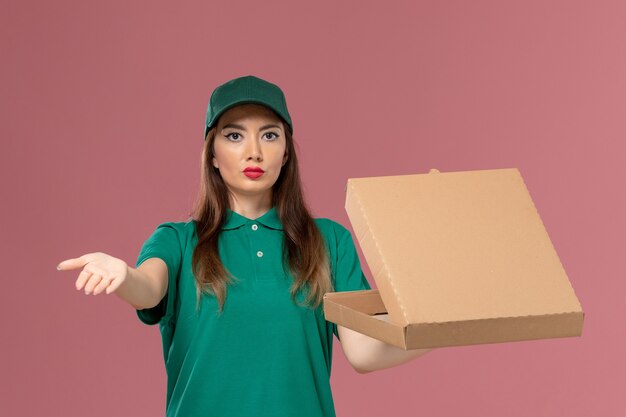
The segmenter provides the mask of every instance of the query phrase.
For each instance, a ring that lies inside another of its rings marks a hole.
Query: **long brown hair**
[[[295,297],[300,290],[308,293],[304,304],[313,303],[311,307],[316,308],[322,302],[324,294],[333,290],[328,255],[323,237],[311,215],[305,202],[302,190],[296,153],[293,138],[288,128],[285,132],[288,158],[273,186],[272,201],[284,229],[283,250],[283,263],[288,266],[294,279],[290,291],[293,302],[297,303]],[[201,184],[193,210],[190,217],[195,221],[198,242],[192,257],[192,270],[196,280],[196,308],[198,308],[202,293],[206,293],[216,296],[218,300],[218,310],[221,315],[226,297],[228,284],[238,280],[222,263],[218,250],[218,239],[229,207],[228,190],[217,168],[212,165],[217,123],[207,134],[201,158]]]

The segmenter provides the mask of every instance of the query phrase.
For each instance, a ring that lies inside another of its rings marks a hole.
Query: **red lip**
[[[265,172],[259,167],[246,167],[243,172]]]

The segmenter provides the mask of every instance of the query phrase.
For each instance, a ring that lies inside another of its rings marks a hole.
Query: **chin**
[[[243,184],[239,184],[238,189],[245,192],[252,192],[259,193],[266,192],[272,189],[273,183],[269,184],[265,181],[262,182],[257,179],[255,182]]]

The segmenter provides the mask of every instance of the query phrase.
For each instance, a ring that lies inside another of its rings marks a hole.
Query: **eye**
[[[278,136],[276,133],[272,132],[267,132],[266,135],[273,135],[273,137],[269,138],[269,139],[273,141],[274,140],[279,137]]]
[[[237,135],[238,138],[240,136],[239,133],[235,132],[231,132],[233,133],[230,133],[224,136],[230,139],[228,140],[236,141],[238,140],[233,140],[233,139],[229,137],[232,135]]]

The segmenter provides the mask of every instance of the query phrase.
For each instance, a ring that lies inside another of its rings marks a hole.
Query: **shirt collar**
[[[238,228],[247,223],[257,222],[267,227],[280,230],[283,230],[283,227],[278,216],[275,205],[271,209],[261,216],[255,219],[250,219],[235,212],[228,208],[226,218],[221,230],[229,230]]]

